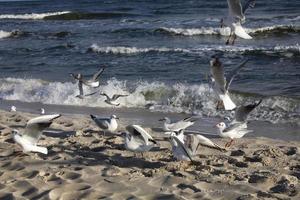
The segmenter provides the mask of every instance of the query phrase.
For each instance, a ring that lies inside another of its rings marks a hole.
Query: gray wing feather
[[[98,72],[93,75],[92,80],[95,81],[97,80],[99,76],[103,73],[105,68],[101,68]]]
[[[235,77],[238,73],[245,65],[249,60],[246,60],[244,61],[240,64],[232,71],[230,73],[228,76],[228,77],[227,81],[228,80],[225,87],[225,90],[228,90],[230,85]]]
[[[47,128],[53,123],[51,122],[42,122],[44,123],[32,124],[27,125],[24,131],[23,135],[25,135],[33,139],[33,141],[37,142],[42,134],[42,131]]]
[[[105,96],[108,100],[112,100],[111,99],[106,93],[103,92],[99,94],[103,96]]]
[[[116,100],[120,97],[125,97],[129,95],[124,95],[116,94],[114,95],[113,95],[111,99],[114,100]]]
[[[242,12],[244,13],[245,15],[245,13],[248,8],[253,8],[255,5],[255,1],[257,0],[249,0],[243,5]]]
[[[240,0],[227,0],[228,5],[230,14],[234,16],[232,17],[235,17],[241,20],[243,20],[245,17],[243,13],[242,6]]]
[[[108,129],[108,120],[110,119],[104,119],[106,118],[101,119],[97,118],[98,119],[95,119],[96,124],[102,129]]]
[[[224,73],[224,69],[222,63],[218,61],[218,62],[215,63],[211,65],[211,75],[213,76],[214,82],[217,86],[222,92],[225,92],[226,78],[225,80]]]
[[[189,148],[188,150],[185,146],[177,137],[171,136],[171,138],[175,140],[177,142],[178,146],[178,148],[180,148],[185,152],[186,156],[188,156],[191,162],[192,160],[193,162],[192,156],[189,150]]]
[[[82,95],[83,95],[83,87],[82,82],[80,79],[78,82],[79,94]]]
[[[235,121],[240,122],[244,122],[246,121],[248,116],[250,112],[256,108],[262,101],[261,99],[258,103],[246,105],[247,106],[240,106],[235,112]]]

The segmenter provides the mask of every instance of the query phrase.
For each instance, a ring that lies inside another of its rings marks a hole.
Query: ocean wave
[[[208,84],[184,84],[180,83],[169,85],[162,82],[149,82],[143,81],[135,82],[121,81],[113,78],[105,82],[99,89],[84,88],[84,92],[88,93],[101,90],[109,95],[118,94],[129,94],[129,96],[124,98],[119,99],[120,106],[130,108],[146,108],[154,111],[184,113],[196,114],[204,116],[223,117],[228,116],[232,117],[232,113],[216,110],[216,96]],[[8,100],[17,100],[27,102],[41,102],[46,104],[73,105],[93,107],[112,107],[104,102],[104,97],[97,94],[84,99],[79,99],[75,97],[78,93],[78,87],[76,83],[68,82],[49,82],[37,79],[4,78],[0,80],[0,98]],[[251,119],[269,121],[275,123],[299,123],[300,115],[299,110],[300,100],[284,97],[265,97],[259,109],[256,109],[251,116]],[[245,95],[238,93],[233,93],[232,96],[237,105],[241,104],[246,101],[252,102],[260,97],[253,95],[249,96],[249,94]]]
[[[75,12],[67,11],[62,11],[58,12],[54,12],[40,13],[20,14],[4,14],[0,15],[0,19],[22,19],[31,20],[29,19],[38,20],[42,20],[40,19],[47,20],[71,20],[92,19],[103,19],[116,18],[125,17],[136,16],[136,14],[117,12],[113,12],[93,13]]]
[[[208,27],[192,28],[188,29],[182,28],[171,28],[163,27],[156,30],[157,31],[163,32],[176,35],[190,36],[203,35],[216,35],[229,36],[230,34],[230,28],[228,27],[221,28],[215,27]],[[252,34],[262,34],[279,33],[296,32],[300,32],[300,28],[299,26],[291,25],[275,25],[273,26],[269,26],[257,28],[245,28],[246,32]]]
[[[4,14],[0,15],[0,19],[43,19],[47,17],[54,16],[56,16],[66,14],[71,12],[69,11],[64,11],[60,12],[56,12],[40,13],[23,14]]]
[[[112,46],[105,47],[101,47],[96,44],[92,44],[88,49],[88,51],[94,52],[97,53],[118,54],[135,54],[139,53],[158,52],[184,52],[188,53],[189,51],[189,50],[178,48],[173,49],[169,48],[162,47],[160,48],[146,48],[128,47],[121,46],[115,47],[110,47]]]
[[[0,40],[2,38],[6,38],[11,36],[11,32],[7,32],[2,30],[0,30]]]

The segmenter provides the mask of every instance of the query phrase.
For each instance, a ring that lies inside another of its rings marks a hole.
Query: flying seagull
[[[236,37],[237,36],[244,39],[252,39],[252,38],[244,29],[241,25],[245,22],[245,12],[246,12],[248,8],[253,8],[255,4],[255,0],[247,0],[247,1],[242,7],[241,1],[239,0],[227,0],[228,7],[229,11],[228,16],[224,19],[221,20],[221,28],[225,25],[231,28],[230,36],[226,42],[227,45],[230,44],[230,39],[232,45],[234,44]]]
[[[130,125],[126,127],[127,132],[121,134],[125,137],[125,148],[128,150],[135,152],[144,152],[148,151],[152,148],[153,148],[156,143],[157,145],[157,143],[149,133],[140,126],[138,125]]]
[[[170,141],[170,142],[172,146],[172,151],[173,157],[179,161],[183,160],[186,161],[193,161],[192,157],[192,153],[190,149],[186,147],[184,143],[182,143],[180,139],[175,135],[171,134]]]
[[[248,60],[244,61],[240,64],[229,74],[228,79],[225,78],[224,73],[224,68],[222,62],[216,57],[214,57],[210,62],[213,87],[219,98],[223,103],[225,110],[232,110],[237,107],[236,106],[234,102],[231,99],[229,95],[229,87],[231,83],[240,70],[244,67]],[[219,108],[220,102],[219,100],[217,107],[218,108]]]
[[[16,106],[12,105],[10,109],[10,112],[16,112],[17,110]]]
[[[39,152],[44,154],[48,154],[48,152],[47,148],[39,146],[37,146],[37,144],[42,134],[42,131],[50,126],[53,120],[61,116],[60,114],[56,114],[52,115],[45,115],[34,118],[28,121],[25,129],[23,133],[21,134],[18,130],[14,130],[13,133],[14,133],[13,138],[15,142],[19,144],[23,148],[23,152]]]
[[[228,126],[223,122],[218,123],[216,126],[221,137],[228,138],[232,139],[231,140],[225,144],[225,148],[231,146],[231,145],[236,138],[241,138],[246,134],[253,131],[247,129],[247,118],[250,112],[254,110],[262,101],[261,99],[258,103],[250,104],[245,106],[241,106],[236,110],[235,114],[235,118]]]
[[[120,105],[121,104],[116,102],[118,98],[123,97],[127,97],[128,95],[115,94],[111,97],[109,97],[106,93],[102,92],[99,94],[106,97],[107,98],[103,101],[110,105],[117,106],[118,106]]]
[[[117,119],[119,119],[119,118],[115,116],[117,115],[111,115],[111,117],[109,118],[101,118],[94,115],[90,115],[91,119],[95,122],[100,129],[104,131],[104,136],[106,131],[107,131],[111,133],[115,132],[117,130],[118,126]]]
[[[95,73],[91,79],[87,80],[85,80],[82,74],[78,74],[70,73],[71,76],[76,80],[81,81],[84,85],[94,88],[96,88],[100,86],[100,83],[99,78],[102,73],[103,73],[105,68],[101,68],[100,70]]]
[[[188,117],[173,123],[171,121],[168,117],[165,117],[159,120],[160,121],[164,121],[163,130],[169,132],[178,132],[183,129],[183,130],[190,126],[194,124],[194,122],[198,119],[194,119],[196,118],[192,116],[193,117]]]
[[[84,94],[83,89],[83,85],[82,84],[83,82],[79,79],[78,81],[79,95],[75,96],[78,98],[83,99],[85,97],[93,95],[97,93],[98,92],[93,92],[88,94]]]

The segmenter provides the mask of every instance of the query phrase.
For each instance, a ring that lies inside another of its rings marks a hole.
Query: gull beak
[[[119,117],[114,118],[117,119],[119,119]]]
[[[164,121],[164,119],[160,119],[157,121]]]

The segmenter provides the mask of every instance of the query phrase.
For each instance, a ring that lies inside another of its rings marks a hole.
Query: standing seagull
[[[190,126],[194,124],[194,122],[198,119],[196,119],[192,116],[193,117],[189,117],[185,118],[182,120],[172,123],[170,119],[167,117],[165,117],[159,120],[160,121],[164,121],[163,130],[169,132],[167,131],[174,132],[178,132],[183,129],[185,129]]]
[[[76,74],[70,73],[71,76],[76,80],[81,81],[84,85],[94,88],[96,88],[100,86],[100,83],[99,78],[102,73],[103,73],[105,68],[101,68],[99,71],[94,74],[92,78],[88,80],[84,80],[84,78],[82,74]]]
[[[109,97],[106,93],[102,92],[99,94],[106,97],[106,100],[103,101],[110,105],[117,106],[121,105],[119,104],[121,103],[117,103],[116,100],[121,97],[126,97],[129,95],[125,95],[115,94],[111,97]]]
[[[182,160],[187,161],[193,161],[192,156],[191,150],[186,147],[176,135],[171,134],[170,141],[170,142],[172,146],[172,151],[173,157],[180,161]]]
[[[144,152],[148,151],[152,148],[153,148],[156,143],[157,145],[157,143],[148,132],[144,130],[141,126],[137,125],[130,125],[126,127],[127,132],[124,134],[123,132],[123,134],[125,137],[125,148],[128,150],[135,152]]]
[[[254,110],[262,101],[261,99],[258,103],[250,104],[245,106],[241,106],[236,110],[235,115],[235,119],[230,123],[228,127],[227,126],[224,122],[220,122],[220,123],[216,125],[218,129],[220,136],[226,138],[230,138],[231,140],[225,144],[225,148],[231,146],[231,145],[235,138],[241,138],[246,134],[253,131],[247,129],[247,118],[250,112]]]
[[[226,43],[227,45],[230,44],[230,40],[232,40],[231,43],[233,45],[237,36],[242,38],[245,39],[252,39],[252,37],[247,33],[246,32],[241,25],[241,24],[245,22],[245,13],[248,8],[253,8],[255,4],[255,0],[248,0],[242,7],[240,0],[227,0],[229,10],[229,14],[226,18],[221,20],[221,27],[223,27],[223,25],[229,26],[231,30],[230,35]]]
[[[37,146],[37,143],[41,137],[42,131],[50,126],[53,120],[61,116],[60,114],[56,114],[52,115],[45,115],[34,118],[28,121],[25,129],[22,135],[18,130],[14,130],[13,133],[14,133],[13,138],[15,142],[19,144],[23,148],[23,152],[39,152],[45,154],[49,153],[48,152],[47,148],[43,147]]]
[[[228,90],[230,85],[234,78],[238,73],[245,65],[248,61],[249,60],[246,60],[237,66],[229,75],[227,80],[225,79],[224,72],[224,68],[222,64],[216,56],[215,58],[214,58],[210,61],[212,80],[213,84],[213,88],[219,97],[219,98],[223,103],[225,110],[232,110],[237,107],[236,106],[234,102],[231,99],[229,95],[229,91]],[[220,102],[218,102],[217,108],[219,108]]]
[[[94,115],[90,115],[90,116],[95,123],[97,124],[100,129],[104,131],[104,135],[105,135],[105,131],[111,132],[112,133],[117,130],[118,126],[117,119],[120,119],[115,116],[117,115],[113,115],[109,118],[100,118]]]

